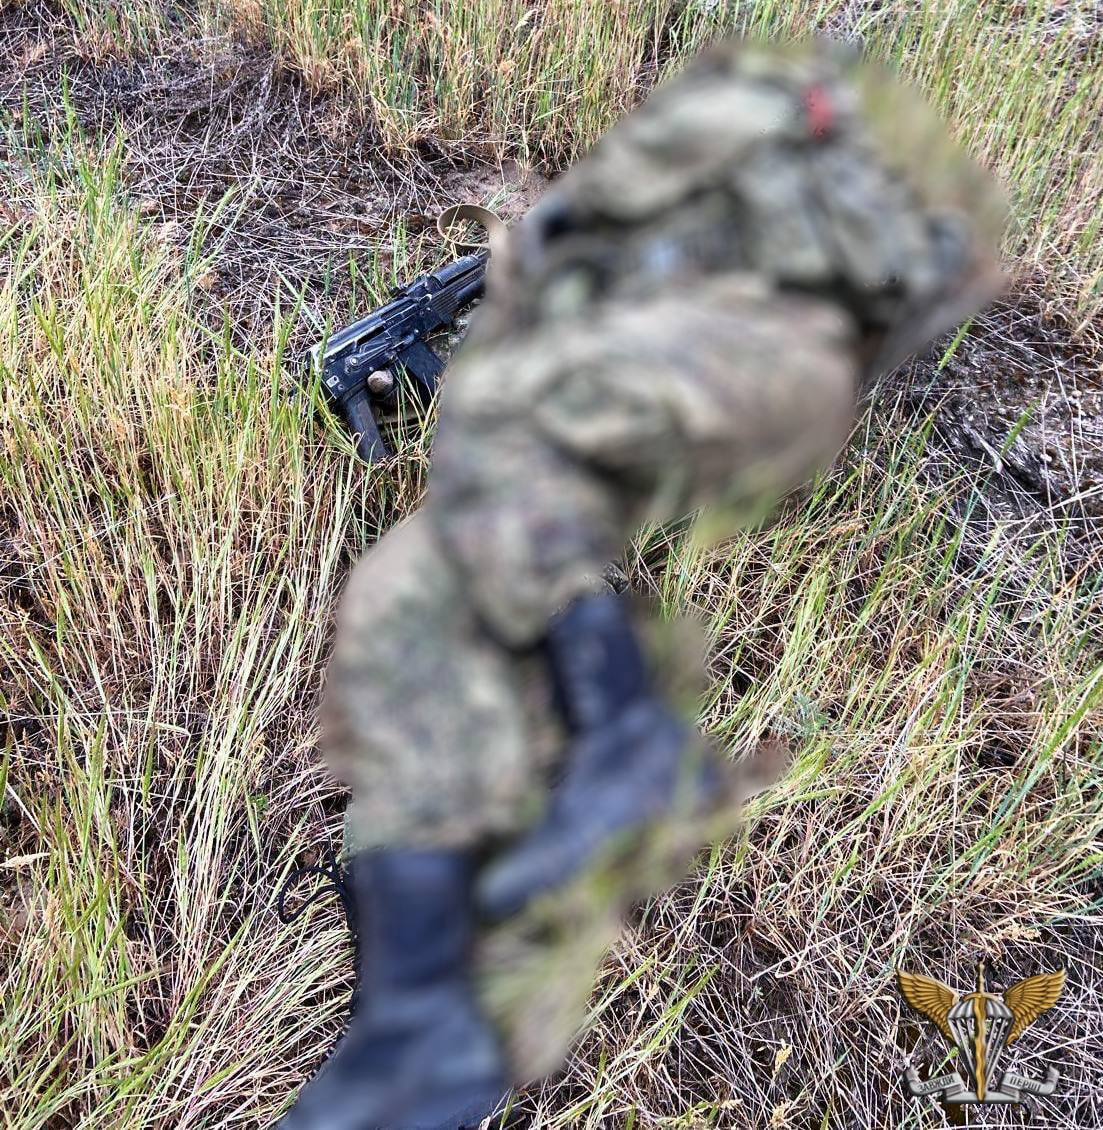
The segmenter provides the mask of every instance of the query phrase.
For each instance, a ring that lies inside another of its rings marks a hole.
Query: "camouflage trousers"
[[[554,324],[460,356],[450,374],[427,500],[421,511],[386,536],[357,566],[346,591],[327,697],[327,747],[335,769],[352,785],[351,828],[358,846],[461,846],[512,835],[538,817],[561,739],[538,649],[550,618],[571,599],[600,585],[602,573],[644,520],[669,520],[709,502],[753,510],[799,483],[840,449],[852,417],[856,374],[851,323],[831,304],[809,297],[770,295],[751,277],[734,275],[703,281],[691,298],[665,294],[645,302],[613,304],[565,337]]]

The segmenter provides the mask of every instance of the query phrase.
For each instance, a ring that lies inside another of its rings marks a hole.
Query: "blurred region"
[[[741,800],[764,776],[764,761],[735,766],[707,750],[699,753],[714,770],[707,821],[691,789],[659,812],[610,828],[607,842],[563,800],[590,735],[573,727],[556,663],[555,622],[602,596],[604,570],[644,522],[671,522],[703,507],[713,531],[753,519],[832,459],[849,431],[860,386],[997,294],[1003,280],[995,259],[1005,210],[993,182],[962,154],[921,100],[849,50],[822,41],[782,50],[751,42],[714,47],[603,138],[592,154],[551,186],[490,266],[489,291],[446,382],[426,503],[359,563],[345,595],[326,703],[327,756],[354,791],[349,817],[358,847],[511,854],[510,841],[529,835],[539,874],[541,853],[564,857],[550,825],[596,843],[480,946],[484,995],[511,1045],[513,1079],[527,1080],[556,1066],[581,1018],[594,967],[629,903],[676,880],[696,848],[733,832]],[[632,797],[634,764],[656,740],[641,730],[624,758],[623,792]],[[639,708],[631,695],[594,730],[603,733]],[[673,699],[661,672],[653,672],[640,698]],[[699,739],[686,729],[670,759],[683,766]],[[598,661],[581,682],[626,677]],[[607,639],[586,638],[583,647],[610,647]]]

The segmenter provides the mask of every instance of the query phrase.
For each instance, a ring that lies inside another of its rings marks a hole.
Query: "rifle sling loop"
[[[492,256],[500,258],[507,230],[506,226],[499,216],[489,209],[481,206],[469,203],[459,203],[444,209],[438,216],[436,225],[438,233],[445,242],[453,244],[459,251],[472,252],[488,248]],[[462,221],[471,221],[481,226],[487,232],[487,239],[482,242],[472,242],[459,239],[450,229],[457,223]]]

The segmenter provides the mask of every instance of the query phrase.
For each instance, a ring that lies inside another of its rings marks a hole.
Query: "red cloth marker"
[[[818,140],[826,139],[833,130],[835,122],[835,109],[824,86],[817,85],[808,88],[803,97],[803,102],[811,135]]]

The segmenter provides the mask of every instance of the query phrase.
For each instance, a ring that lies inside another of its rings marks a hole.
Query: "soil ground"
[[[277,305],[286,310],[300,294],[307,310],[291,338],[294,349],[305,348],[318,336],[317,324],[360,316],[372,298],[358,282],[357,261],[396,265],[395,232],[409,243],[400,261],[430,262],[440,254],[433,225],[438,209],[463,198],[493,202],[507,221],[524,212],[554,170],[530,171],[475,150],[425,144],[415,161],[396,162],[381,149],[371,129],[338,100],[313,95],[295,78],[280,70],[266,51],[245,44],[198,54],[186,48],[150,61],[87,61],[38,9],[12,9],[0,15],[0,106],[16,116],[26,133],[66,131],[70,113],[96,147],[119,141],[134,204],[165,239],[181,247],[200,237],[210,256],[210,270],[198,283],[209,297],[209,317],[241,340],[269,331]],[[984,467],[982,486],[962,502],[955,518],[969,529],[963,568],[979,562],[993,529],[1026,542],[1038,528],[1071,518],[1065,562],[1069,577],[1081,576],[1103,560],[1097,525],[1103,510],[1103,391],[1098,360],[1025,298],[999,304],[979,318],[955,350],[947,339],[881,384],[886,403],[902,396],[917,427],[930,422],[927,468],[933,481],[943,482],[967,467]],[[695,941],[703,959],[716,958],[725,971],[710,989],[718,1005],[714,1015],[737,1015],[746,1032],[783,1014],[795,1029],[804,1023],[798,998],[781,979],[761,973],[773,959],[768,942],[754,939],[755,891],[730,890],[731,914]],[[713,1019],[695,1028],[693,1018],[669,1065],[687,1089],[708,1093],[711,1071],[722,1076],[725,1064],[709,1060]],[[636,928],[658,939],[679,929],[678,897]],[[0,160],[11,175],[19,176],[14,145],[0,140]],[[569,1083],[561,1101],[586,1094],[586,1069],[576,1065],[577,1085]],[[763,1043],[761,1075],[771,1081],[782,1067]],[[1070,929],[1061,944],[1088,952],[1093,944]],[[62,71],[68,73],[67,103],[60,98]]]
[[[39,10],[14,10],[0,19],[0,104],[36,131],[66,131],[69,111],[94,144],[121,143],[135,206],[171,241],[185,247],[201,221],[204,247],[212,259],[210,275],[202,281],[219,322],[225,313],[237,336],[270,329],[277,301],[285,308],[301,293],[310,312],[362,315],[354,302],[356,271],[349,264],[362,257],[386,268],[394,258],[396,233],[413,244],[411,260],[440,256],[435,221],[441,208],[461,200],[492,201],[507,223],[523,211],[538,193],[542,177],[511,162],[493,163],[467,152],[461,158],[427,142],[414,162],[393,160],[380,146],[371,128],[338,99],[312,95],[299,79],[279,69],[269,51],[247,43],[227,45],[199,54],[189,47],[153,60],[89,62],[76,55],[70,37]],[[317,336],[309,317],[303,319],[302,341]]]

